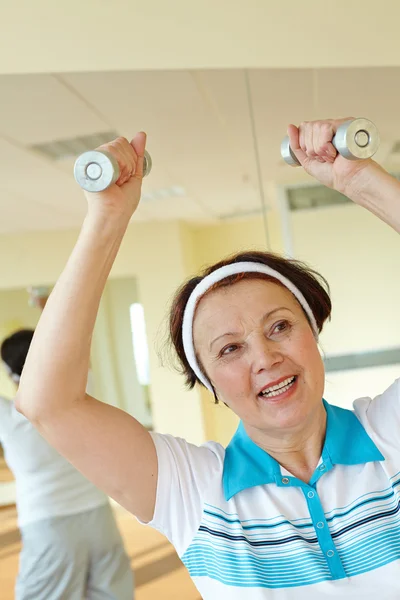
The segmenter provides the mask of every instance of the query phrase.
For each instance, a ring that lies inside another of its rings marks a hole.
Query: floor
[[[4,483],[13,482],[14,480],[12,473],[8,469],[3,457],[3,453],[0,445],[0,483]]]
[[[200,596],[174,549],[164,537],[156,531],[141,525],[128,513],[120,508],[116,508],[116,515],[135,574],[136,586],[136,600],[176,600],[180,599],[189,600],[201,600]],[[1,600],[12,600],[14,596],[14,584],[18,568],[18,559],[20,548],[20,538],[17,526],[17,520],[16,510],[14,505],[0,507],[0,580]],[[12,477],[0,455],[0,486],[12,484]]]

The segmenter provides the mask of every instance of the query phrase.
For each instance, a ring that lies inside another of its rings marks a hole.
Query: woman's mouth
[[[260,398],[265,399],[281,399],[285,397],[291,393],[295,389],[298,378],[297,376],[291,376],[274,385],[265,388],[258,394]]]

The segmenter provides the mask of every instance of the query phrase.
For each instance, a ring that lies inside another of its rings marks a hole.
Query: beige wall
[[[400,345],[398,309],[400,305],[400,279],[397,275],[400,271],[400,250],[399,235],[377,218],[363,208],[351,204],[343,207],[335,206],[318,211],[302,211],[294,214],[292,221],[293,240],[296,257],[308,261],[324,275],[330,284],[333,304],[332,322],[328,323],[321,337],[324,352],[334,354],[372,350]]]
[[[110,2],[95,0],[62,0],[58,2],[47,0],[24,1],[3,3],[0,25],[0,73],[24,73],[143,69],[232,68],[249,67],[254,68],[382,66],[400,65],[400,40],[398,29],[400,6],[397,0],[338,0],[328,3],[317,0],[285,0],[248,0],[244,5],[236,0],[205,0],[196,3],[185,0],[151,0],[147,2],[140,0],[114,0]]]

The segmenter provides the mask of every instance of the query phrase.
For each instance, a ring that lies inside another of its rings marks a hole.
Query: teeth
[[[261,394],[261,395],[271,397],[276,396],[288,390],[293,383],[295,379],[294,375],[293,377],[287,379],[283,381],[279,384],[265,389]]]

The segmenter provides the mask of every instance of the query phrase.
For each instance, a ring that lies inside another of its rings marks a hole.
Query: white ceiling
[[[57,75],[0,75],[0,233],[71,228],[80,224],[85,211],[85,200],[73,177],[73,160],[53,162],[30,150],[31,145],[111,130],[128,137],[141,128],[148,132],[148,148],[153,158],[153,171],[144,183],[144,198],[137,215],[138,220],[180,219],[195,222],[207,222],[260,210],[260,201],[245,75],[244,70],[214,70],[208,71],[101,72]],[[396,168],[397,158],[389,155],[394,142],[400,139],[400,121],[397,116],[400,87],[400,68],[394,68],[302,70],[256,70],[249,73],[264,186],[268,204],[274,206],[274,185],[305,181],[301,170],[288,168],[280,159],[280,143],[289,122],[336,116],[364,116],[376,122],[383,138],[378,160]],[[173,197],[164,192],[175,185],[185,189],[185,196]]]

